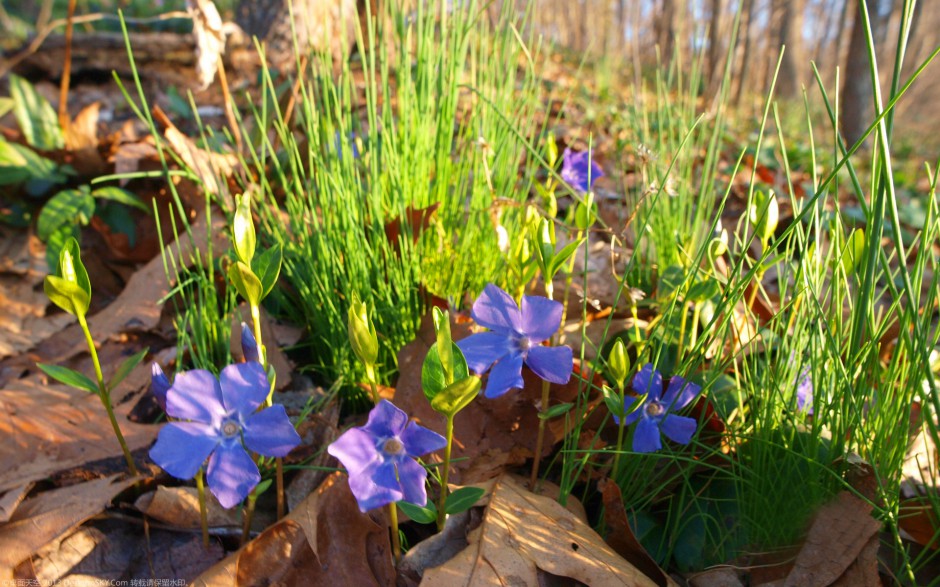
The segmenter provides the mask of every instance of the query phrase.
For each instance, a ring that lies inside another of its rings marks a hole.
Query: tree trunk
[[[751,62],[754,58],[751,54],[751,25],[754,0],[745,0],[742,7],[741,22],[741,32],[743,35],[743,44],[739,45],[736,51],[740,50],[741,55],[739,60],[741,64],[740,69],[737,76],[734,76],[737,84],[734,95],[734,104],[739,105],[748,82],[749,71]]]
[[[724,47],[722,32],[722,14],[724,10],[724,0],[711,0],[711,10],[709,30],[708,73],[708,86],[712,92],[717,88],[718,82],[721,75],[721,59]]]
[[[664,63],[669,63],[673,56],[674,46],[676,34],[676,0],[663,0],[659,17],[655,21],[655,29],[656,41],[660,48],[662,59]]]
[[[267,62],[277,70],[292,70],[295,64],[293,33],[296,32],[297,44],[300,51],[319,50],[329,50],[335,63],[345,58],[356,39],[356,27],[359,23],[357,15],[357,0],[241,0],[236,10],[236,22],[250,36],[255,36],[264,44]],[[359,2],[359,13],[365,14],[364,3]],[[290,11],[291,1],[293,5],[293,20]]]
[[[863,7],[859,4],[852,29],[845,69],[845,78],[842,90],[842,109],[841,113],[842,133],[849,146],[857,141],[870,123],[872,115],[872,89],[870,67],[864,23]]]
[[[807,66],[805,56],[803,36],[803,26],[806,0],[775,0],[775,8],[780,10],[780,24],[778,44],[787,47],[782,57],[777,83],[777,95],[786,98],[795,98],[800,95],[802,87],[806,80]]]

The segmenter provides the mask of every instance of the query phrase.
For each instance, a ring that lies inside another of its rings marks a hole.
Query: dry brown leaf
[[[134,483],[134,479],[117,481],[117,475],[46,492],[23,503],[16,511],[8,523],[0,526],[0,579],[11,579],[16,565],[29,557],[47,543],[65,534],[105,508],[115,496]]]
[[[829,586],[838,579],[859,559],[860,555],[881,527],[880,523],[871,517],[872,505],[844,490],[831,502],[822,507],[816,516],[808,535],[785,582],[785,587],[799,587],[809,585]],[[852,585],[878,585],[877,565],[872,569],[869,561],[863,561],[861,570],[874,571],[874,576],[867,575],[855,578],[860,581]]]
[[[196,175],[202,183],[203,187],[207,192],[223,198],[227,204],[231,204],[233,199],[229,191],[225,179],[230,176],[238,165],[238,159],[235,155],[218,153],[207,151],[198,147],[190,138],[180,131],[158,107],[154,107],[154,115],[165,128],[164,136],[169,146]]]
[[[592,587],[621,585],[653,587],[657,584],[620,557],[584,522],[553,500],[532,494],[509,476],[503,476],[496,481],[483,521],[468,537],[469,546],[448,563],[425,572],[421,586],[539,585],[539,570],[558,576],[571,578]]]
[[[98,144],[98,124],[100,109],[100,102],[95,102],[83,108],[75,118],[65,129],[65,140],[66,148],[71,151],[76,151],[86,149],[93,149],[97,150]]]
[[[9,521],[16,509],[29,492],[34,485],[31,481],[18,487],[15,487],[6,492],[0,499],[0,523],[4,523]]]
[[[617,484],[608,479],[604,479],[597,485],[601,489],[604,508],[604,518],[608,533],[605,541],[621,556],[654,581],[661,587],[677,587],[675,582],[664,572],[647,552],[634,534],[629,524],[620,489]]]
[[[0,359],[28,350],[40,341],[61,330],[75,321],[75,317],[65,313],[57,313],[46,317],[46,312],[49,302],[42,288],[42,282],[48,271],[43,247],[37,238],[30,236],[28,232],[0,226],[0,240],[3,244],[2,253],[3,265],[0,269],[0,333]]]
[[[391,562],[391,551],[383,508],[363,515],[348,487],[346,475],[334,473],[295,510],[243,548],[210,569],[194,581],[195,587],[220,587],[264,585],[304,585],[333,587],[341,585],[370,586],[390,586],[395,584],[395,572]]]
[[[691,587],[745,587],[739,577],[737,572],[730,568],[725,567],[712,569],[697,574],[689,578],[689,583]]]
[[[0,391],[0,437],[7,439],[0,447],[0,491],[18,487],[24,483],[41,479],[62,470],[122,454],[105,411],[101,405],[97,395],[60,385],[42,385],[36,376],[14,381]],[[156,436],[160,426],[137,424],[126,419],[133,403],[129,401],[115,406],[114,410],[129,448],[133,451],[148,446]],[[114,400],[124,397],[124,390],[142,389],[150,380],[149,366],[142,364],[137,367],[113,393]]]
[[[136,500],[134,506],[143,513],[166,524],[181,528],[201,528],[200,510],[197,489],[189,487],[171,487],[159,486],[156,490],[145,494]],[[209,527],[230,526],[239,527],[241,520],[235,510],[227,510],[222,507],[211,493],[206,493],[207,512],[207,519]]]

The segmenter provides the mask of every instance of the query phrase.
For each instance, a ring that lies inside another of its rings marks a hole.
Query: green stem
[[[619,474],[621,453],[623,449],[623,440],[625,428],[626,414],[620,420],[618,426],[618,435],[616,447],[616,452],[613,465],[612,476],[615,481]],[[620,399],[620,405],[624,406],[624,391],[622,387],[619,387]]]
[[[377,406],[381,399],[378,393],[374,368],[372,365],[365,365],[366,371],[368,383],[369,381],[373,402]]]
[[[535,453],[533,463],[530,479],[530,490],[534,492],[536,484],[544,439],[546,423],[546,419],[540,417],[538,431]],[[548,409],[549,397],[549,389],[550,385],[548,381],[543,380],[541,404],[540,409],[540,414],[544,412]]]
[[[641,344],[642,340],[641,332],[639,326],[639,322],[637,308],[636,304],[632,302],[631,307],[631,314],[633,319],[635,332],[637,341],[637,348]]]
[[[388,506],[388,510],[390,521],[392,548],[394,561],[396,566],[398,565],[401,559],[401,550],[399,534],[399,529],[397,513],[397,507],[396,503],[390,503]]]
[[[257,497],[253,491],[248,497],[248,501],[243,511],[243,524],[241,542],[242,547],[249,539],[251,525]]]
[[[110,402],[110,394],[105,384],[100,364],[95,345],[84,315],[78,313],[77,318],[84,333],[93,362],[99,390],[98,395],[106,411],[116,437],[120,445],[128,466],[129,471],[132,476],[138,476],[138,472],[132,456],[124,438]]]
[[[448,492],[449,464],[450,464],[454,427],[454,415],[447,416],[446,431],[446,439],[447,443],[445,449],[442,474],[441,475],[441,491],[439,500],[437,524],[438,532],[443,529],[446,516],[446,503]]]
[[[276,469],[276,487],[277,491],[276,496],[276,504],[277,519],[279,520],[284,517],[286,512],[284,492],[284,483],[283,460],[280,456],[275,459]]]
[[[696,302],[694,306],[692,324],[691,337],[690,346],[694,349],[698,341],[698,332],[699,322],[701,314],[702,303]]]
[[[208,520],[207,517],[207,509],[204,479],[204,472],[202,468],[196,475],[196,480],[200,512],[200,516],[203,544],[205,548],[209,548]]]
[[[686,302],[684,300],[681,305],[680,330],[678,343],[677,356],[678,360],[681,361],[683,356],[685,336],[687,325],[688,314]]]
[[[576,258],[576,253],[571,255],[568,264],[565,281],[565,287],[563,297],[563,309],[561,321],[562,328],[566,321],[570,290],[573,280],[573,271]],[[583,231],[579,230],[576,234],[576,241],[580,241],[583,236]]]

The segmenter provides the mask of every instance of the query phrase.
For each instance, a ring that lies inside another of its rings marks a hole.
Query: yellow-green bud
[[[237,197],[237,205],[233,223],[233,230],[232,237],[237,256],[246,265],[251,266],[251,262],[254,256],[256,241],[255,229],[251,213],[251,198],[250,194],[246,193]]]
[[[622,339],[617,338],[608,356],[608,368],[619,389],[623,389],[630,366],[625,347]]]
[[[358,295],[354,294],[348,313],[348,331],[350,343],[359,360],[368,368],[374,367],[378,358],[378,341],[374,326],[368,314],[367,305],[359,299]]]

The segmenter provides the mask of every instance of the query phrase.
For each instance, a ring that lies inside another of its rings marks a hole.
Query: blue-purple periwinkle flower
[[[591,157],[591,152],[587,151],[583,152],[575,152],[567,147],[563,153],[563,162],[561,174],[562,179],[573,187],[580,193],[586,193],[591,190],[594,182],[604,174],[601,168]]]
[[[249,326],[245,322],[241,322],[241,345],[245,361],[249,361],[260,362],[259,350],[258,347],[257,342]]]
[[[458,346],[464,354],[469,368],[477,374],[482,374],[490,369],[484,395],[489,398],[494,398],[502,395],[511,389],[523,387],[522,367],[524,363],[541,378],[552,383],[565,384],[571,377],[573,366],[573,352],[568,346],[548,347],[540,344],[549,339],[560,327],[563,304],[540,296],[523,296],[520,308],[509,294],[492,284],[488,284],[473,305],[471,315],[476,323],[490,330],[474,334],[457,342]]]
[[[700,386],[686,381],[681,377],[673,375],[663,395],[663,378],[659,371],[654,370],[652,364],[646,364],[634,377],[632,387],[639,394],[647,396],[641,405],[626,417],[625,423],[629,425],[638,421],[633,440],[633,451],[640,453],[650,453],[662,449],[661,432],[674,441],[681,444],[689,444],[698,424],[695,419],[669,413],[681,409],[688,405],[701,391]],[[625,411],[629,411],[637,398],[627,396],[624,402]],[[614,415],[615,422],[620,420]]]
[[[166,401],[167,393],[171,386],[170,382],[158,363],[153,362],[151,368],[151,391],[161,408],[166,412]]]
[[[798,381],[796,391],[797,411],[804,412],[808,415],[813,415],[813,397],[814,387],[809,366],[805,366],[801,371]]]
[[[427,502],[425,483],[428,471],[414,459],[445,447],[447,443],[444,437],[409,420],[407,414],[386,400],[382,400],[371,410],[366,426],[350,428],[328,447],[328,453],[338,459],[347,469],[350,488],[362,512],[403,500],[424,507]]]
[[[207,478],[209,488],[223,507],[230,508],[244,500],[261,480],[258,468],[246,449],[265,456],[284,457],[302,441],[290,421],[283,405],[276,405],[256,412],[269,393],[269,380],[259,362],[248,362],[226,366],[218,379],[207,370],[193,370],[178,374],[166,397],[166,413],[182,421],[171,422],[162,428],[157,441],[149,453],[152,460],[172,476],[182,479],[193,478],[208,457]]]

